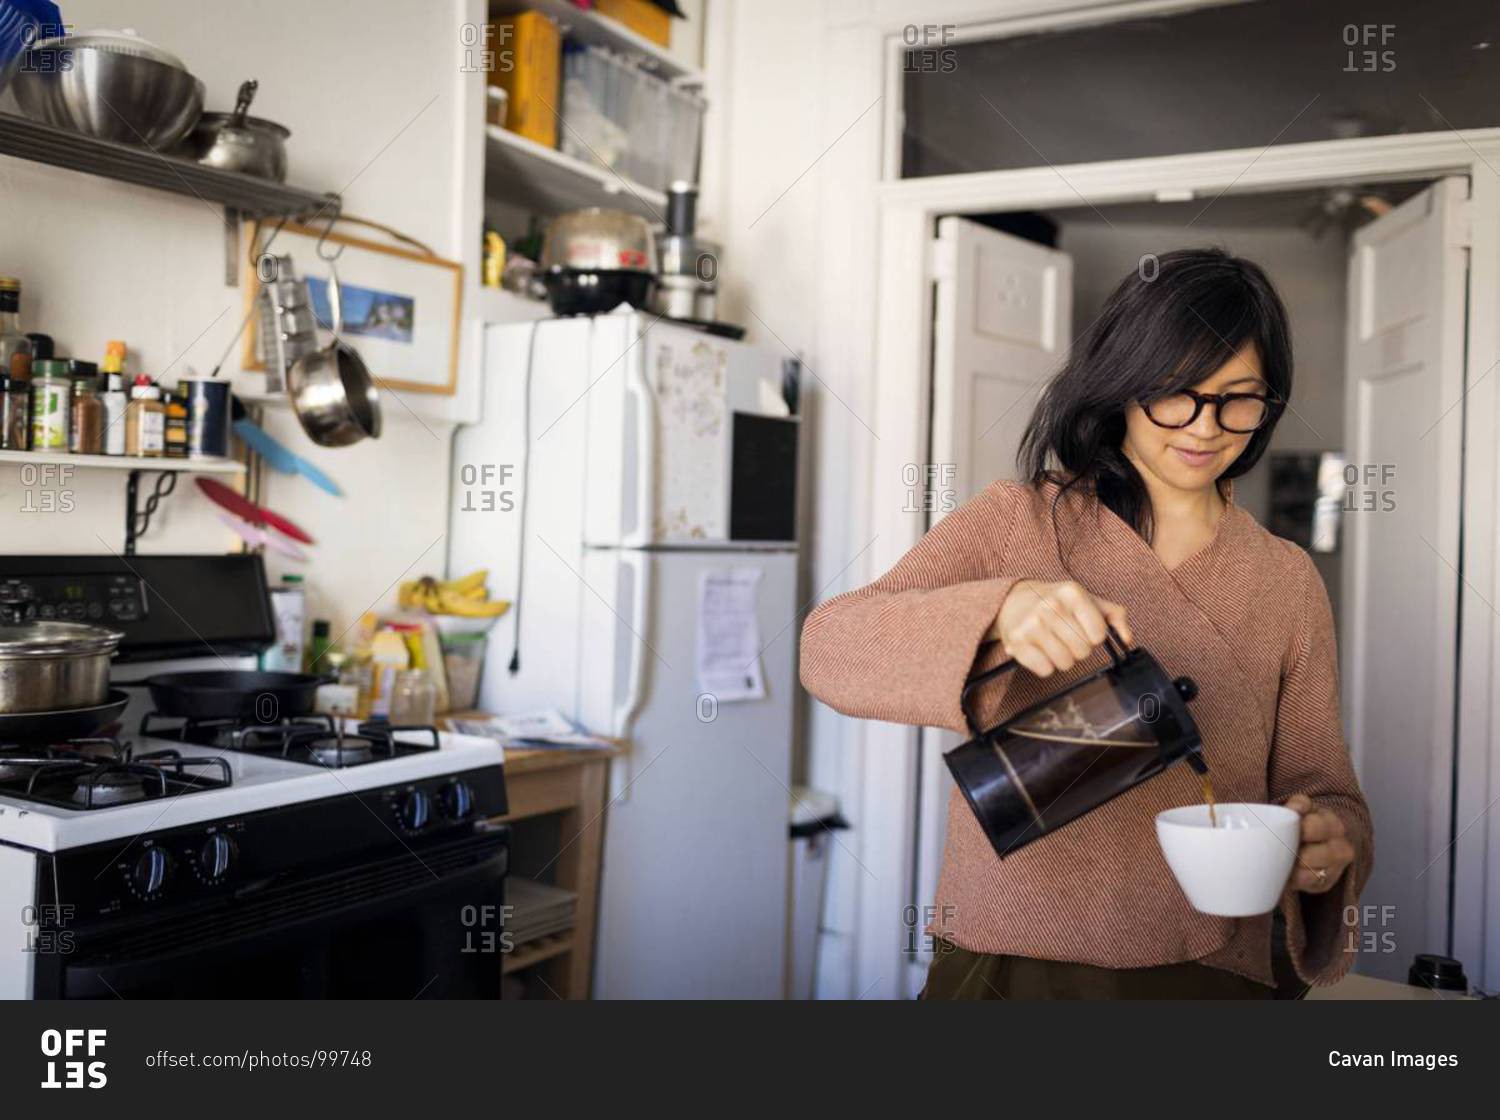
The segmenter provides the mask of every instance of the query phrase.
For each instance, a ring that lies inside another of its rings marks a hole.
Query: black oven
[[[498,998],[504,942],[503,908],[509,830],[480,819],[472,806],[505,806],[499,767],[376,791],[364,791],[215,822],[155,832],[127,844],[121,840],[42,857],[37,909],[46,930],[35,955],[34,991],[37,998]],[[471,819],[445,817],[439,806],[458,783],[473,795],[456,801],[471,807]],[[420,793],[427,793],[431,816],[415,823],[403,807]]]

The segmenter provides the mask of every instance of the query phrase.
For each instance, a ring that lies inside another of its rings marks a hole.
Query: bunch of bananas
[[[493,618],[503,614],[510,606],[510,601],[490,599],[486,584],[488,573],[484,568],[458,579],[441,580],[428,576],[401,583],[398,590],[398,604],[404,610],[420,609],[434,615],[454,615],[473,618]]]

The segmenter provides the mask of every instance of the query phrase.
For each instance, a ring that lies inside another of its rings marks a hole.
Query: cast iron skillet
[[[155,675],[137,683],[148,688],[155,710],[165,716],[193,719],[248,718],[271,722],[281,717],[305,715],[313,711],[316,689],[334,678],[324,675],[269,671],[233,670],[209,670]]]
[[[110,690],[106,703],[85,708],[0,714],[0,743],[11,744],[20,743],[58,742],[89,737],[118,720],[128,704],[129,696],[118,689]]]

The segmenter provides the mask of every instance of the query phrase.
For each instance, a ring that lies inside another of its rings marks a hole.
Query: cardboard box
[[[671,18],[665,11],[646,0],[595,0],[595,9],[600,15],[614,20],[647,39],[663,47],[670,47],[671,33]]]
[[[530,11],[493,22],[489,43],[494,54],[489,83],[504,89],[508,98],[505,127],[526,138],[550,148],[557,148],[558,116],[560,110],[561,37],[557,24],[543,13]]]

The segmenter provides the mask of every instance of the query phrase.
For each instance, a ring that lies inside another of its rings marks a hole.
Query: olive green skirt
[[[1114,969],[1078,963],[1043,960],[1026,957],[972,952],[945,941],[938,941],[921,998],[929,1000],[974,999],[1046,1000],[1051,999],[1274,999],[1277,990],[1229,972],[1193,962],[1129,969]]]

